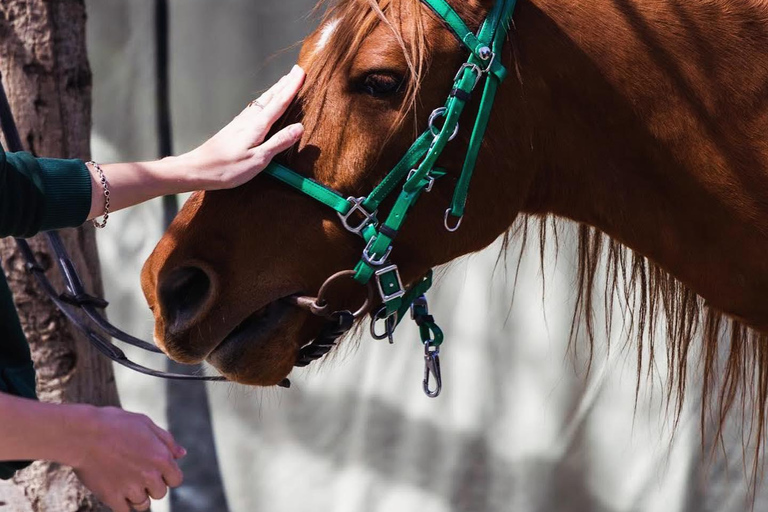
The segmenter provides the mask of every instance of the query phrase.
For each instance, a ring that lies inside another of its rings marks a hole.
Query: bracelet
[[[86,163],[91,165],[98,173],[100,181],[104,191],[105,202],[102,222],[100,223],[95,219],[92,220],[93,224],[96,228],[102,228],[106,227],[109,216],[110,206],[110,192],[108,182],[102,169],[99,164],[94,161],[90,161]]]

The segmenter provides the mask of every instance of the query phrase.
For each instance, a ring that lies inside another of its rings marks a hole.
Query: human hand
[[[289,148],[299,140],[305,131],[300,123],[290,125],[282,129],[264,141],[272,126],[284,113],[297,94],[305,78],[305,73],[300,67],[294,66],[292,70],[260,97],[243,110],[237,117],[204,144],[183,156],[187,163],[196,189],[209,190],[234,188],[250,180],[266,167],[275,156]]]
[[[97,408],[89,406],[76,406],[77,410],[70,423],[75,429],[76,434],[71,441],[71,453],[67,464],[73,467],[79,479],[96,497],[107,505],[115,512],[128,512],[132,509],[141,512],[150,509],[150,498],[160,499],[165,496],[169,487],[177,487],[182,483],[183,475],[175,460],[184,456],[187,452],[178,445],[170,434],[156,425],[146,416],[132,413],[113,407]]]

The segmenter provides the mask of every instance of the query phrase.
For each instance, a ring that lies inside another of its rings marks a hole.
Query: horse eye
[[[403,83],[402,78],[388,73],[372,73],[365,76],[359,85],[360,90],[365,93],[374,96],[385,96],[399,92]]]

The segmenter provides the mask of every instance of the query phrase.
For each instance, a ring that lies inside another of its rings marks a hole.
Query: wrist
[[[89,451],[85,445],[98,436],[99,414],[99,409],[93,405],[75,404],[64,404],[58,406],[60,413],[59,418],[60,428],[56,435],[60,438],[53,446],[51,459],[62,464],[75,468],[81,467],[87,458]]]

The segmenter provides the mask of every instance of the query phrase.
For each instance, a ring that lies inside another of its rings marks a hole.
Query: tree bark
[[[27,150],[41,156],[84,159],[88,158],[91,121],[91,74],[87,59],[85,40],[85,8],[83,0],[1,0],[0,5],[0,68],[21,135]],[[37,388],[41,400],[56,402],[76,402],[100,405],[118,405],[119,401],[110,362],[92,349],[86,340],[73,329],[26,273],[13,240],[0,240],[0,254],[32,352],[37,372]],[[0,510],[74,512],[106,510],[78,481],[71,469],[50,463],[38,462],[0,487]],[[102,287],[93,229],[87,226],[82,228],[62,231],[62,237],[88,289],[101,295]],[[37,237],[29,241],[56,285],[62,286],[43,238]]]

